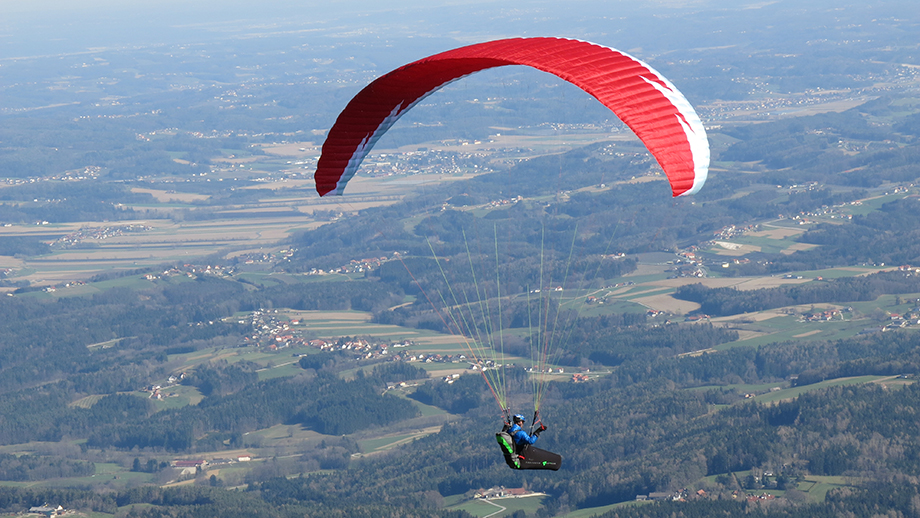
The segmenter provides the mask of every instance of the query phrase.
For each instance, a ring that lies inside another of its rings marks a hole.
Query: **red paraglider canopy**
[[[317,192],[322,196],[331,193],[341,196],[346,185],[377,140],[408,110],[424,98],[448,83],[480,70],[509,65],[525,65],[553,74],[581,88],[610,109],[635,132],[663,168],[670,182],[674,196],[696,193],[702,186],[707,176],[709,161],[709,146],[702,123],[688,101],[669,81],[643,62],[617,50],[584,41],[558,38],[515,38],[470,45],[427,57],[399,68],[375,80],[354,97],[339,116],[326,138],[315,175]]]

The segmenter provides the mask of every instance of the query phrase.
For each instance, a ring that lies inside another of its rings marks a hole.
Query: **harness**
[[[517,449],[516,444],[512,436],[505,429],[503,431],[495,434],[498,443],[502,451],[506,464],[513,469],[520,469],[520,459],[517,453]]]

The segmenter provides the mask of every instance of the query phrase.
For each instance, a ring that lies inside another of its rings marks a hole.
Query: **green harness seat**
[[[516,451],[514,440],[508,432],[500,432],[495,434],[498,443],[502,451],[506,464],[513,469],[541,469],[556,470],[560,469],[562,458],[560,455],[528,445]]]

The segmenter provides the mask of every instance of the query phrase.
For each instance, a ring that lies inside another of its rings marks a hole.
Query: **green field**
[[[609,302],[602,304],[594,304],[585,306],[579,312],[579,317],[593,317],[621,313],[645,313],[649,308],[627,300],[614,300],[613,302]]]
[[[385,451],[399,445],[405,444],[413,440],[427,434],[417,432],[371,439],[358,441],[361,451],[366,454],[376,452]]]
[[[859,267],[835,268],[815,270],[806,270],[791,273],[796,275],[800,275],[805,278],[814,278],[821,277],[825,279],[835,279],[845,277],[851,277],[859,275],[874,273],[888,269],[884,267],[877,267],[861,266]]]
[[[158,400],[151,400],[158,411],[183,407],[185,406],[198,404],[204,397],[196,387],[183,385],[175,385],[161,390],[168,396]],[[137,393],[143,397],[150,396],[145,392]],[[176,394],[176,396],[169,397],[170,392]]]
[[[877,196],[872,198],[862,200],[861,205],[851,205],[847,207],[847,213],[855,215],[865,215],[871,212],[879,210],[884,204],[908,197],[904,194],[901,193],[897,194],[893,194]]]
[[[911,300],[916,301],[920,294],[904,294],[900,295],[883,295],[874,301],[858,302],[849,303],[853,308],[862,313],[868,315],[874,314],[876,309],[880,309],[888,313],[903,313],[909,309],[917,306],[916,302],[911,304]],[[896,303],[898,298],[902,300],[901,304]]]
[[[731,239],[731,243],[745,244],[760,247],[761,253],[766,253],[775,254],[780,253],[791,245],[796,242],[787,238],[777,239],[761,236],[742,235],[736,238]]]
[[[754,323],[734,325],[734,327],[755,331],[762,334],[715,346],[714,349],[721,351],[740,346],[755,347],[783,341],[804,340],[832,340],[853,337],[866,328],[877,324],[865,319],[855,320],[849,320],[850,315],[846,315],[847,320],[837,320],[817,322],[809,322],[799,321],[797,316],[783,315]]]
[[[293,362],[289,363],[284,363],[284,364],[258,371],[259,381],[283,377],[288,377],[293,376],[303,371],[297,363],[298,362]]]
[[[503,498],[489,500],[477,499],[468,500],[462,503],[448,507],[448,509],[465,511],[475,517],[482,518],[489,516],[498,518],[510,515],[518,511],[524,511],[529,516],[541,508],[543,497],[539,496],[519,498]]]
[[[735,390],[742,393],[753,393],[769,391],[770,389],[778,386],[782,387],[785,383],[770,383],[766,384],[741,384],[719,385],[707,385],[685,389],[690,391],[710,390],[714,389]]]
[[[856,377],[839,378],[803,386],[791,387],[771,392],[757,396],[754,400],[762,404],[770,404],[786,400],[791,400],[807,392],[835,386],[843,386],[863,384],[877,381],[886,378],[890,378],[890,376],[860,376]]]
[[[447,415],[447,412],[437,407],[419,402],[420,401],[411,400],[415,406],[419,409],[421,413],[421,417],[428,417],[436,415]]]
[[[598,507],[581,509],[562,515],[561,518],[591,518],[600,516],[609,511],[622,507],[638,505],[646,505],[652,502],[649,501],[629,501]]]
[[[86,409],[90,408],[101,399],[105,396],[102,395],[90,395],[78,400],[71,402],[69,406],[78,408],[82,408]]]
[[[81,488],[89,486],[112,489],[123,489],[128,486],[133,486],[141,484],[149,484],[154,482],[154,476],[147,473],[132,472],[117,464],[111,463],[95,462],[95,474],[83,477],[62,478],[23,482],[11,481],[0,481],[0,486],[7,487],[35,487],[58,488]]]
[[[824,476],[810,475],[798,484],[798,489],[808,494],[809,500],[816,502],[821,502],[825,500],[827,494],[830,490],[854,486],[853,481],[841,476]]]
[[[698,391],[707,390],[734,390],[743,394],[758,394],[752,399],[759,403],[769,405],[774,403],[793,399],[807,392],[835,386],[844,386],[871,383],[878,383],[889,388],[897,388],[914,382],[914,380],[906,379],[899,379],[894,376],[859,376],[853,377],[837,378],[807,385],[790,387],[787,382],[782,382],[762,384],[747,384],[709,385],[689,388],[684,390]]]

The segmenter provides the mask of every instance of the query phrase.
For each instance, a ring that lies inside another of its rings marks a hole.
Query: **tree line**
[[[681,286],[673,293],[675,298],[699,303],[701,307],[696,312],[716,316],[725,316],[795,305],[836,302],[841,303],[874,300],[884,294],[900,294],[920,292],[920,276],[908,272],[894,271],[884,271],[861,277],[847,277],[825,281],[812,282],[796,285],[745,291],[729,288],[709,288],[699,284]]]

